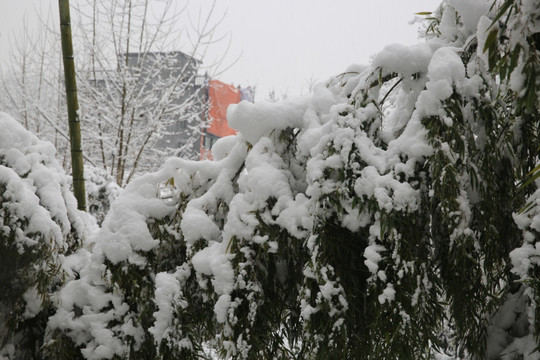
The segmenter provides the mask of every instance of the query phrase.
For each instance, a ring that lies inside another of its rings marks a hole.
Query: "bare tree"
[[[7,111],[26,128],[43,139],[47,139],[55,144],[59,154],[66,154],[69,147],[69,139],[67,125],[62,119],[67,118],[61,73],[61,57],[58,44],[60,40],[58,32],[41,31],[33,32],[26,31],[11,39],[11,49],[7,63],[0,70],[0,105],[3,111]],[[66,155],[61,160],[67,170],[70,166]],[[44,24],[49,23],[50,17],[42,19]]]
[[[80,82],[83,118],[90,129],[85,140],[98,163],[114,177],[119,185],[123,186],[130,181],[136,172],[150,170],[160,164],[165,156],[196,157],[193,146],[199,139],[201,130],[204,126],[205,96],[205,78],[201,74],[202,58],[208,45],[214,42],[215,25],[212,21],[213,8],[205,17],[194,21],[188,16],[186,7],[179,9],[174,7],[175,2],[168,0],[157,9],[152,7],[149,0],[116,0],[108,2],[89,0],[78,8],[80,28],[80,44],[87,60]],[[178,29],[177,24],[179,18],[191,19],[190,29]]]
[[[77,59],[77,80],[85,157],[91,164],[107,171],[121,187],[127,184],[135,174],[155,169],[169,156],[195,158],[201,131],[205,126],[206,79],[209,73],[214,76],[223,63],[222,59],[202,66],[208,47],[218,41],[216,29],[221,20],[215,17],[214,4],[207,12],[200,10],[194,16],[192,4],[185,3],[180,6],[178,1],[126,0],[99,1],[95,0],[79,0],[72,3],[73,40]],[[65,87],[60,81],[61,61],[59,49],[52,46],[59,36],[50,19],[42,19],[42,38],[24,34],[25,42],[17,41],[16,52],[6,73],[15,75],[2,77],[1,87],[9,90],[1,101],[4,108],[9,108],[19,113],[18,119],[32,131],[56,144],[60,155],[68,152],[67,127],[59,121],[65,119],[64,100],[60,97]],[[69,167],[63,158],[64,167]]]

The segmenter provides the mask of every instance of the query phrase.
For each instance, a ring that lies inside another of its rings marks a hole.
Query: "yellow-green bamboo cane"
[[[72,40],[70,18],[69,0],[59,0],[61,38],[65,80],[66,94],[69,128],[70,143],[72,163],[72,170],[74,194],[77,200],[79,210],[86,211],[86,203],[84,173],[83,160],[81,144],[81,131],[78,110],[78,103]]]

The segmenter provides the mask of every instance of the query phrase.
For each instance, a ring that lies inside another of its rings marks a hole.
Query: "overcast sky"
[[[252,85],[257,87],[257,100],[266,99],[270,88],[281,94],[296,95],[306,92],[310,80],[323,80],[334,74],[342,72],[352,63],[368,64],[371,56],[390,43],[412,44],[418,41],[417,24],[409,25],[416,12],[434,10],[440,1],[432,0],[217,0],[216,18],[225,15],[217,31],[227,37],[222,43],[210,48],[208,61],[220,56],[230,39],[229,51],[225,62],[229,64],[238,58],[231,68],[218,76],[220,80],[242,86]],[[0,0],[0,58],[4,58],[9,50],[8,39],[23,31],[23,19],[26,15],[30,27],[35,21],[35,13],[40,12],[57,18],[57,0]],[[211,0],[191,0],[190,11],[196,12],[200,6],[207,7]]]

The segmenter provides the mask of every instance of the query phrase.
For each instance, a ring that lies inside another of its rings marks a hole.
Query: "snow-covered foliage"
[[[110,208],[111,204],[118,196],[122,189],[116,182],[114,178],[103,169],[87,165],[84,170],[88,212],[96,218],[98,224],[101,225]]]
[[[483,0],[446,0],[430,17],[425,41],[414,46],[388,45],[375,55],[370,66],[350,66],[344,73],[316,86],[310,95],[273,104],[242,103],[229,107],[228,121],[240,134],[218,140],[212,150],[215,161],[168,160],[160,171],[133,180],[115,200],[100,229],[85,248],[64,258],[63,267],[69,280],[56,293],[58,307],[46,324],[57,345],[62,343],[71,355],[92,359],[137,358],[194,359],[215,351],[227,359],[411,359],[434,358],[540,359],[537,346],[540,333],[539,226],[538,157],[539,142],[540,0],[506,0],[493,4]]]
[[[64,274],[62,267],[64,256],[76,250],[92,227],[92,221],[77,209],[76,201],[70,191],[68,179],[55,159],[55,149],[51,143],[40,141],[15,120],[4,113],[0,113],[0,197],[0,330],[0,357],[15,358],[37,358],[44,338],[47,320],[55,305],[54,291],[63,284]]]

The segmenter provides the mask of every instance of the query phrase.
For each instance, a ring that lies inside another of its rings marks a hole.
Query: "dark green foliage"
[[[42,344],[50,308],[50,292],[58,282],[59,268],[54,263],[46,261],[52,258],[48,246],[34,247],[26,247],[21,254],[15,246],[16,242],[16,237],[13,230],[8,234],[3,233],[0,237],[0,303],[2,310],[0,320],[5,323],[0,331],[1,346],[3,347],[14,338],[18,339],[17,343],[23,350],[21,354],[21,359],[33,359],[39,357],[41,344]],[[35,316],[28,318],[24,316],[26,304],[23,296],[27,290],[35,287],[42,302],[41,311]],[[10,217],[3,211],[4,220]],[[35,238],[39,238],[39,234],[34,234]],[[9,225],[5,221],[4,226]],[[35,267],[36,263],[40,266]]]

